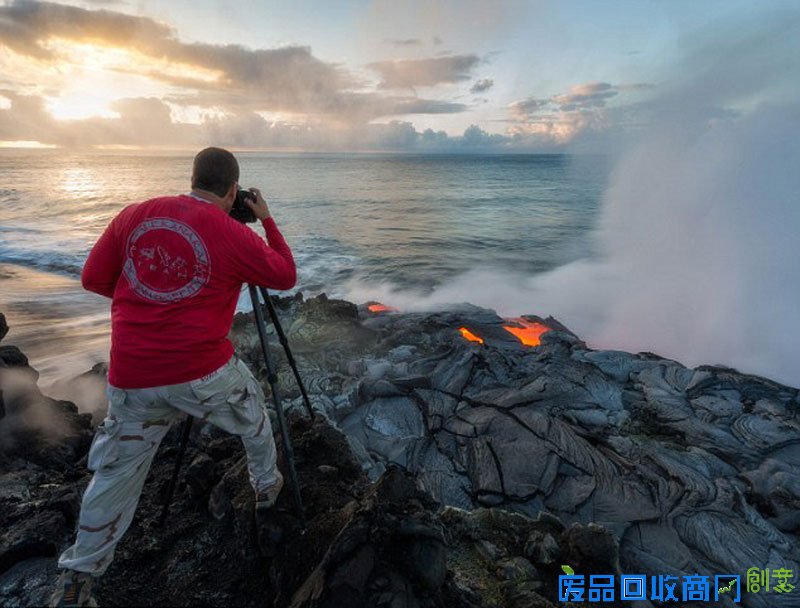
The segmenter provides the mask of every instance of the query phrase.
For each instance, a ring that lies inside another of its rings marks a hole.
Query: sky
[[[340,1],[104,0],[61,2],[17,0],[0,2],[0,146],[31,146],[181,149],[213,144],[238,149],[353,151],[605,152],[655,120],[663,120],[664,99],[720,54],[746,50],[749,38],[763,23],[765,32],[797,21],[800,3],[789,0],[605,0],[374,0]],[[706,121],[736,115],[786,92],[763,86],[757,94],[732,90],[702,115]],[[763,60],[774,69],[787,69],[772,79],[789,87],[800,86],[790,73],[792,45]]]

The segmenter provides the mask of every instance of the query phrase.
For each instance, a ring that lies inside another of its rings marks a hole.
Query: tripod
[[[283,450],[296,509],[302,530],[306,529],[305,514],[295,468],[293,448],[277,385],[277,375],[270,361],[264,316],[257,289],[254,285],[249,284],[248,288],[267,373],[267,379],[270,385],[273,400],[277,414],[278,426],[281,434]],[[287,358],[301,392],[307,412],[313,421],[315,416],[286,337],[266,288],[258,287],[268,310],[280,342],[286,352]],[[159,525],[163,526],[167,517],[182,463],[188,445],[193,419],[190,415],[185,422],[175,467],[167,490],[167,494],[161,515]]]

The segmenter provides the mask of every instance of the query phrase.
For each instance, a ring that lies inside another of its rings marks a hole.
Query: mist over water
[[[800,214],[797,198],[800,187],[800,147],[798,143],[800,116],[796,106],[763,107],[735,121],[716,124],[697,134],[682,132],[662,133],[633,150],[621,163],[606,197],[600,228],[610,289],[600,292],[606,318],[590,332],[603,344],[614,342],[627,349],[648,349],[692,363],[725,363],[797,385],[800,378],[800,267],[797,263]]]

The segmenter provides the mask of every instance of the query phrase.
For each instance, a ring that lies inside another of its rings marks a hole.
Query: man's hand
[[[245,198],[245,202],[250,208],[258,219],[262,221],[270,217],[271,215],[268,207],[259,189],[252,187],[248,190],[256,196],[256,202],[254,203]]]

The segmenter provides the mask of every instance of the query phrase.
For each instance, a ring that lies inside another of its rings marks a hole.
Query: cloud
[[[621,84],[616,86],[616,89],[621,92],[630,91],[648,91],[656,89],[656,87],[654,84],[646,83],[631,83],[629,84]]]
[[[148,47],[153,51],[173,41],[173,30],[166,25],[147,18],[133,16],[106,10],[88,10],[76,7],[29,0],[17,0],[0,8],[1,42],[15,51],[38,58],[55,57],[56,53],[46,45],[50,37],[59,37],[83,42],[97,41],[122,46],[135,46],[143,50]]]
[[[397,99],[394,103],[395,111],[390,113],[394,115],[413,114],[446,114],[464,112],[467,108],[465,104],[443,101],[422,99],[416,98],[403,98]]]
[[[342,124],[354,124],[371,121],[383,117],[417,114],[445,114],[465,112],[468,108],[465,104],[410,96],[396,96],[374,93],[353,93],[328,100],[327,111],[323,117],[332,122]],[[224,108],[230,113],[237,114],[248,112],[269,111],[273,108],[266,108],[252,100],[249,96],[226,92],[205,92],[198,94],[179,94],[166,97],[166,101],[175,105],[211,108]],[[301,112],[289,110],[289,114],[302,115]],[[308,115],[304,117],[310,120],[315,115]]]
[[[451,136],[443,131],[417,131],[411,122],[397,120],[381,123],[358,122],[346,123],[310,119],[305,117],[298,121],[265,119],[262,115],[244,108],[231,113],[207,113],[196,123],[178,122],[172,117],[169,103],[158,98],[135,98],[119,100],[112,105],[117,116],[112,118],[95,117],[68,121],[55,120],[46,112],[44,98],[0,90],[0,95],[10,101],[10,107],[0,110],[0,141],[33,140],[43,143],[81,148],[100,145],[153,146],[176,148],[194,148],[210,145],[259,149],[291,149],[315,151],[348,151],[385,150],[431,152],[500,152],[541,150],[541,142],[528,138],[488,133],[476,125],[469,126],[461,135]],[[395,112],[447,112],[458,109],[440,103],[401,99],[387,101]]]
[[[256,95],[264,106],[277,109],[293,108],[308,111],[326,111],[329,99],[360,85],[351,75],[339,66],[321,61],[313,56],[310,48],[303,46],[253,50],[236,45],[218,45],[179,42],[173,29],[152,19],[103,10],[88,10],[76,7],[26,0],[19,0],[0,8],[0,22],[3,28],[0,41],[17,52],[37,58],[58,59],[58,45],[50,43],[53,38],[123,48],[153,59],[218,73],[218,79],[207,81],[194,77],[189,69],[178,75],[173,71],[149,70],[144,74],[177,86],[201,89],[217,89],[222,86],[242,94]]]
[[[384,41],[397,47],[402,47],[417,46],[421,45],[422,41],[417,38],[410,38],[408,39],[385,39]]]
[[[234,44],[218,45],[180,42],[174,29],[153,19],[105,10],[89,10],[77,7],[29,0],[17,0],[11,4],[0,6],[0,46],[4,45],[19,54],[55,65],[64,61],[64,41],[116,48],[136,54],[134,60],[111,69],[163,82],[181,93],[173,93],[173,102],[179,103],[182,97],[201,107],[220,106],[233,112],[254,111],[288,112],[331,116],[335,121],[352,122],[399,114],[461,112],[466,106],[449,102],[382,95],[363,91],[366,83],[340,65],[323,61],[314,56],[310,47],[297,45],[271,49],[250,49]],[[410,78],[417,71],[423,80],[434,84],[462,78],[462,73],[479,59],[466,57],[419,65],[399,63],[399,78]]]
[[[472,125],[464,131],[462,138],[462,143],[467,147],[482,149],[486,149],[487,147],[500,146],[504,145],[508,143],[508,138],[502,135],[496,134],[490,134],[485,131],[476,125]]]
[[[482,94],[495,86],[492,78],[475,79],[473,72],[492,55],[465,53],[424,58],[379,61],[366,65],[379,76],[379,83],[343,65],[318,59],[309,46],[294,45],[267,49],[253,49],[234,44],[184,43],[173,27],[152,18],[31,0],[17,0],[0,6],[0,67],[4,71],[3,86],[15,93],[0,104],[0,140],[33,140],[55,145],[84,146],[103,144],[147,145],[156,144],[194,145],[216,132],[240,142],[248,129],[265,137],[263,143],[246,137],[252,147],[299,146],[305,142],[315,149],[336,141],[347,149],[360,149],[380,140],[412,149],[433,145],[443,149],[483,145],[492,150],[502,148],[531,151],[560,149],[592,133],[606,132],[613,123],[633,124],[648,112],[644,106],[619,113],[618,98],[652,88],[644,83],[614,85],[606,82],[587,82],[548,98],[534,96],[509,104],[509,125],[504,135],[472,130],[444,139],[435,131],[408,136],[408,128],[377,126],[389,118],[464,113],[486,101]],[[449,15],[459,23],[487,19],[496,29],[513,17],[513,10],[496,16],[485,3],[474,1],[460,12],[456,3],[444,0],[438,5],[419,4],[433,20],[415,32],[416,38],[393,38],[390,31],[376,29],[376,39],[407,47],[440,42],[439,34],[456,37]],[[55,120],[50,112],[60,116],[81,116],[79,105],[83,91],[93,89],[79,79],[89,72],[81,61],[101,57],[101,73],[94,81],[103,83],[106,97],[88,111],[104,114],[85,120]],[[419,98],[414,89],[470,82],[471,104],[438,93]],[[129,75],[150,88],[132,87],[127,100],[109,101],[122,94],[107,83],[127,83]],[[399,16],[412,21],[415,12],[401,6]]]
[[[23,140],[38,141],[42,143],[51,143],[55,133],[58,129],[58,124],[46,110],[44,101],[41,97],[19,95],[11,90],[2,90],[0,93],[11,103],[5,108],[0,110],[0,141],[14,141]]]
[[[509,106],[510,111],[515,118],[519,120],[526,120],[533,114],[542,108],[546,107],[550,103],[550,99],[544,99],[528,98],[528,99],[512,102]]]
[[[484,78],[476,81],[470,89],[471,93],[475,94],[487,91],[494,85],[494,81],[492,79]]]
[[[0,91],[2,95],[12,101],[9,108],[0,110],[0,141],[29,140],[69,147],[77,147],[101,145],[151,145],[170,146],[193,145],[200,141],[199,133],[188,125],[172,122],[169,105],[159,99],[153,98],[122,99],[114,103],[112,108],[118,115],[114,118],[93,117],[81,120],[56,120],[47,112],[44,99],[37,96],[18,95],[9,91]]]
[[[589,82],[572,86],[566,93],[560,94],[545,98],[532,97],[512,102],[508,107],[511,117],[512,126],[508,129],[510,134],[543,138],[562,144],[573,142],[577,138],[590,132],[598,133],[609,129],[614,125],[632,118],[635,106],[627,107],[613,114],[608,111],[607,102],[622,92],[637,92],[652,90],[654,85],[643,83],[615,85],[603,82]]]
[[[595,81],[574,85],[566,92],[548,97],[532,96],[509,104],[509,135],[537,139],[545,138],[574,149],[589,142],[598,145],[600,150],[617,151],[657,125],[668,125],[691,132],[700,132],[741,119],[760,103],[762,108],[800,97],[799,80],[788,76],[797,72],[798,38],[792,34],[800,24],[800,11],[777,10],[759,19],[731,21],[693,38],[686,45],[683,59],[672,66],[672,76],[667,75],[658,85],[642,82],[612,84],[607,82]]]
[[[316,151],[350,150],[386,150],[432,152],[550,152],[561,150],[568,139],[562,133],[565,128],[577,128],[582,125],[563,124],[554,118],[541,117],[537,127],[523,128],[521,124],[514,124],[507,134],[490,133],[473,124],[460,135],[451,136],[444,131],[417,131],[411,122],[394,120],[387,123],[335,121],[304,116],[269,119],[245,106],[223,112],[199,109],[196,122],[178,122],[172,113],[171,99],[135,98],[118,100],[112,107],[117,116],[109,118],[95,117],[69,121],[55,120],[47,112],[44,99],[34,95],[22,95],[0,89],[0,96],[9,100],[11,106],[0,110],[0,141],[31,140],[68,147],[86,147],[102,145],[155,146],[176,148],[215,145],[260,149],[297,149]],[[466,106],[432,100],[399,97],[381,99],[383,114],[449,113],[464,110]],[[365,100],[362,109],[350,108],[350,114],[367,116],[377,105],[374,99]],[[188,100],[183,99],[179,107],[189,107]]]
[[[527,136],[544,141],[550,141],[557,144],[567,144],[572,142],[579,136],[588,131],[602,131],[611,125],[604,114],[587,111],[575,111],[573,112],[559,112],[540,115],[533,119],[515,124],[509,129],[510,133],[523,137]]]
[[[411,88],[423,86],[433,86],[443,83],[454,83],[470,79],[470,72],[481,60],[475,54],[429,58],[416,60],[407,59],[383,61],[367,64],[367,67],[377,71],[382,79],[379,87],[385,89],[392,89]]]
[[[230,142],[224,145],[245,147],[254,146],[262,147],[289,148],[318,151],[341,150],[367,151],[372,150],[383,150],[427,152],[500,152],[512,150],[518,146],[518,142],[503,135],[489,134],[475,125],[471,126],[458,136],[450,136],[444,131],[434,132],[431,128],[419,133],[410,122],[394,120],[387,123],[358,124],[339,128],[328,123],[293,125],[278,123],[271,124],[254,114],[245,116],[218,118],[208,121],[200,128],[209,141]]]
[[[606,107],[608,101],[623,92],[647,91],[653,89],[654,85],[643,83],[615,85],[603,82],[590,82],[572,86],[567,93],[555,95],[548,98],[537,98],[533,97],[513,102],[508,106],[513,117],[518,120],[526,120],[543,110],[557,110],[565,113]]]
[[[554,96],[551,101],[557,105],[564,111],[571,111],[577,109],[600,107],[604,107],[608,99],[617,95],[619,91],[610,84],[601,82],[593,82],[574,86],[567,94]]]

